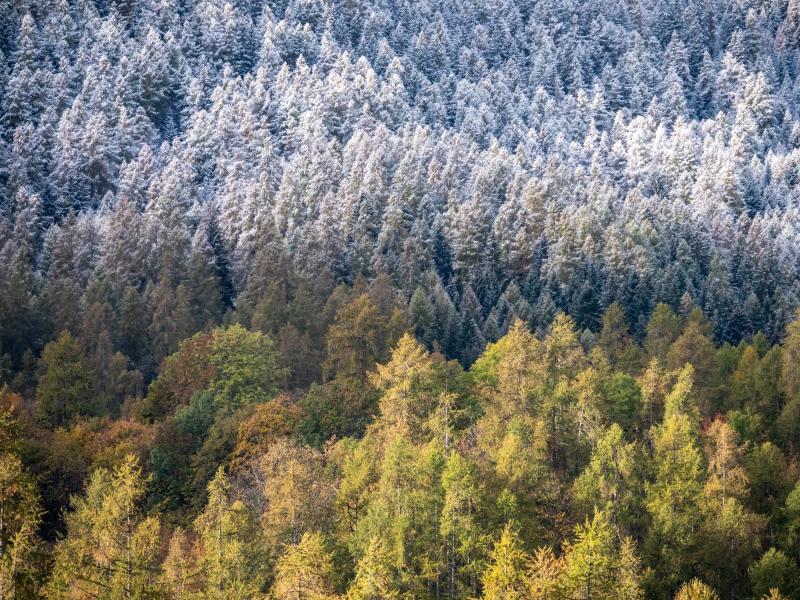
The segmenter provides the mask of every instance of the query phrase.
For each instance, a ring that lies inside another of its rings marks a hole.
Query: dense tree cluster
[[[0,0],[0,598],[348,599],[611,599],[800,598],[800,263],[800,0],[441,0]]]
[[[277,319],[268,307],[295,292],[284,271],[314,279],[327,297],[335,283],[387,274],[428,324],[426,342],[437,339],[446,355],[470,363],[518,317],[544,329],[559,309],[572,314],[580,328],[596,330],[605,307],[618,301],[637,336],[658,301],[677,309],[691,300],[712,318],[715,340],[735,342],[760,330],[776,342],[798,303],[798,185],[800,174],[800,7],[796,1],[664,0],[609,1],[363,2],[292,0],[35,0],[0,3],[0,285],[0,354],[8,355],[5,369],[21,369],[27,349],[36,353],[62,330],[108,329],[111,355],[118,350],[147,376],[182,340],[236,306],[244,318]]]
[[[34,377],[36,388],[3,387],[0,397],[0,587],[3,597],[102,598],[349,600],[414,598],[692,600],[723,598],[783,599],[800,598],[800,399],[796,355],[800,350],[800,312],[780,345],[770,345],[761,333],[736,345],[714,346],[711,323],[696,306],[684,316],[659,303],[649,320],[642,344],[631,335],[619,304],[610,305],[595,336],[580,332],[572,318],[560,312],[541,335],[519,319],[467,369],[411,335],[410,313],[385,300],[399,296],[378,279],[371,286],[337,287],[332,320],[316,353],[317,379],[308,387],[295,385],[285,351],[268,335],[234,323],[195,334],[164,359],[146,393],[134,388],[120,404],[102,404],[94,358],[67,332],[47,344]]]

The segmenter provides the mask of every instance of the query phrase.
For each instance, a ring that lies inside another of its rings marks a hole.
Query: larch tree
[[[708,585],[698,579],[695,578],[683,584],[675,595],[674,600],[719,600],[718,594]]]
[[[346,596],[347,600],[397,600],[400,596],[390,559],[380,539],[376,537],[371,540],[366,552],[356,566],[354,579],[348,588]]]
[[[484,600],[521,600],[529,597],[529,591],[528,570],[531,559],[524,550],[512,524],[507,524],[503,530],[500,537],[494,544],[481,578]]]
[[[275,578],[271,591],[273,597],[277,600],[332,600],[335,596],[332,583],[333,573],[332,558],[324,543],[322,535],[314,532],[304,534],[297,544],[289,546],[284,554],[279,558],[275,568]]]
[[[401,433],[415,437],[419,436],[423,423],[435,405],[436,399],[433,390],[429,389],[433,371],[433,363],[425,348],[409,334],[405,334],[399,341],[392,352],[391,358],[386,365],[376,365],[376,370],[370,377],[371,384],[382,391],[380,403],[382,421],[390,428],[395,428]]]
[[[209,597],[220,597],[234,599],[250,598],[259,588],[265,576],[258,563],[259,553],[256,524],[242,501],[231,497],[231,486],[221,466],[208,486],[208,499],[204,509],[195,522],[195,526],[201,546],[198,559],[203,594]]]
[[[158,573],[158,556],[160,525],[158,518],[144,516],[142,510],[146,481],[136,458],[129,454],[122,463],[111,471],[102,468],[95,471],[86,485],[84,494],[73,499],[72,510],[66,518],[67,535],[55,545],[53,571],[45,591],[47,598],[140,598],[158,595],[160,588]]]
[[[448,458],[442,474],[442,484],[444,495],[439,531],[444,542],[445,550],[446,574],[448,594],[453,598],[462,595],[477,582],[479,574],[479,560],[485,551],[485,535],[480,525],[481,520],[481,496],[483,495],[476,467],[468,457],[462,456],[454,450]]]
[[[3,439],[6,435],[16,436],[12,430],[16,428],[14,424],[15,420],[8,410],[0,407],[0,598],[18,598],[34,594],[33,586],[39,565],[35,555],[38,543],[37,531],[42,515],[39,494],[34,480],[28,472],[16,452],[11,448],[6,448]]]
[[[683,381],[679,380],[669,395],[663,423],[652,429],[653,443],[654,481],[645,485],[645,506],[652,520],[644,548],[647,562],[662,573],[662,577],[674,587],[693,564],[693,553],[697,551],[702,520],[701,504],[704,479],[703,457],[699,447],[699,428],[696,404],[688,393],[691,389],[691,371],[685,371]]]
[[[594,506],[598,506],[608,514],[610,522],[621,531],[629,534],[640,525],[638,517],[641,510],[641,470],[639,450],[634,442],[626,442],[621,427],[613,423],[598,441],[588,465],[575,481],[573,487],[575,500],[587,515]]]

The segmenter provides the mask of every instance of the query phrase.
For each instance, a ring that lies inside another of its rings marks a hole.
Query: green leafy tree
[[[280,355],[270,338],[259,332],[251,332],[238,325],[233,325],[226,329],[215,329],[212,333],[209,362],[214,368],[216,373],[208,389],[213,394],[218,410],[229,413],[242,406],[269,401],[275,396],[286,374],[280,363]]]
[[[797,483],[788,495],[785,502],[784,511],[785,524],[783,534],[783,546],[791,551],[795,553],[800,552],[800,483]]]
[[[360,379],[338,377],[323,384],[312,384],[308,391],[298,402],[304,413],[298,431],[309,444],[319,447],[332,438],[339,438],[362,435],[367,426],[378,410],[379,391],[367,382]]]
[[[545,426],[542,422],[529,419],[511,422],[495,453],[494,466],[499,491],[496,502],[501,520],[506,521],[514,519],[523,538],[542,543],[546,542],[555,543],[562,537],[565,518],[562,485],[550,465]]]

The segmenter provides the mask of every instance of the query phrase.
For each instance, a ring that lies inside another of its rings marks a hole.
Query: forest
[[[800,599],[800,0],[0,0],[0,600],[174,599],[263,600],[761,600]]]

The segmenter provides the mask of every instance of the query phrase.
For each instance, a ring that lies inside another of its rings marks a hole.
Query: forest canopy
[[[800,0],[0,0],[0,598],[361,600],[396,599],[800,599]]]

